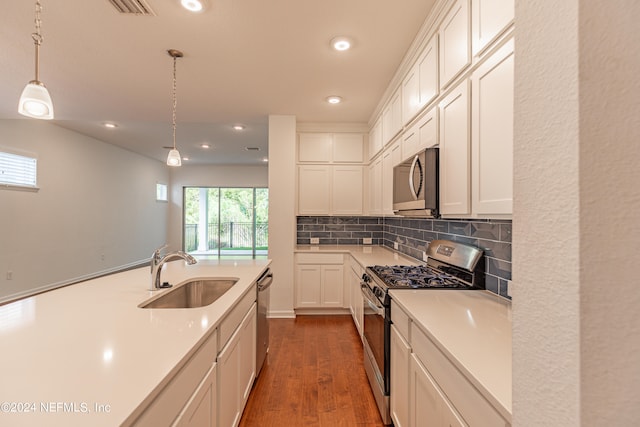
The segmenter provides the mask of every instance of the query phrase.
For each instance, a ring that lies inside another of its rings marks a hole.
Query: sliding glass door
[[[183,249],[191,254],[216,256],[220,257],[231,256],[256,256],[267,255],[268,230],[268,188],[224,188],[184,187],[183,237]]]

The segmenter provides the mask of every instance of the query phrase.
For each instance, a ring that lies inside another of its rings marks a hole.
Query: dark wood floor
[[[364,369],[362,345],[350,315],[342,316],[299,316],[295,319],[270,319],[270,352],[250,396],[239,427],[326,426],[358,426],[383,427]]]

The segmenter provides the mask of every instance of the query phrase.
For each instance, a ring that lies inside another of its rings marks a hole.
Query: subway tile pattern
[[[485,251],[485,283],[487,290],[507,298],[507,281],[511,279],[511,238],[512,224],[510,220],[463,220],[392,218],[363,217],[297,217],[297,244],[310,244],[311,237],[318,237],[320,245],[341,244],[361,245],[363,237],[371,238],[374,245],[383,245],[393,249],[394,243],[398,243],[398,251],[422,261],[422,252],[426,250],[430,242],[437,239],[453,240],[479,247]]]
[[[321,245],[334,245],[338,244],[347,245],[363,245],[363,238],[372,238],[372,245],[383,245],[383,218],[373,217],[317,217],[301,216],[297,218],[297,244],[305,245],[310,243],[310,238],[318,238]]]

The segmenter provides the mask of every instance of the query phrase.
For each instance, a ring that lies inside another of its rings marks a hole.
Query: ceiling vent
[[[115,8],[119,13],[125,14],[146,15],[155,16],[155,14],[151,8],[145,0],[108,0]]]
[[[245,149],[248,151],[258,151],[261,149],[258,147],[246,147]]]

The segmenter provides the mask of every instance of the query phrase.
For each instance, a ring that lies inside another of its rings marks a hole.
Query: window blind
[[[18,186],[25,187],[36,187],[37,181],[37,159],[5,152],[0,152],[0,185]]]

